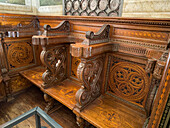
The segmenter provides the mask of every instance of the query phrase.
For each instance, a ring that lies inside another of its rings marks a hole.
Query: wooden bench
[[[52,17],[39,17],[40,23],[41,26],[47,23],[53,26],[60,24],[54,28],[49,25],[45,25],[42,36],[33,36],[33,44],[42,47],[41,58],[42,63],[46,68],[46,70],[41,66],[19,72],[25,77],[38,86],[45,94],[45,98],[49,103],[47,110],[51,108],[53,104],[48,96],[49,96],[62,103],[74,112],[77,116],[77,121],[80,127],[84,127],[84,120],[85,120],[97,127],[134,127],[134,128],[143,126],[145,121],[151,114],[157,89],[159,87],[165,67],[168,52],[167,52],[170,28],[168,27],[169,21],[162,20],[142,19],[110,18],[104,18],[80,17],[57,17],[56,19]]]

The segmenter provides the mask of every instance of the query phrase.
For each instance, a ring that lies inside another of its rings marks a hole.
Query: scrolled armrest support
[[[76,107],[80,110],[82,109],[91,102],[98,97],[101,93],[101,87],[100,80],[103,68],[103,56],[101,55],[97,57],[95,57],[92,59],[86,60],[88,59],[82,59],[81,62],[78,67],[77,72],[78,78],[82,83],[82,84],[81,88],[77,91],[76,96],[76,100],[77,102]]]
[[[53,48],[44,49],[41,53],[40,58],[42,62],[47,68],[47,69],[43,74],[42,78],[44,82],[42,85],[43,88],[47,88],[53,85],[53,84],[62,80],[66,77],[66,59],[67,51],[67,47],[63,45],[58,45],[60,46],[51,47]]]

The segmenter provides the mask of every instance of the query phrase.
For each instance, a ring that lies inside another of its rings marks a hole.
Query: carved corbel
[[[65,79],[66,75],[66,60],[67,50],[66,46],[62,45],[58,46],[55,46],[51,48],[42,49],[44,50],[41,53],[40,58],[42,62],[47,68],[47,69],[43,74],[42,78],[44,82],[42,85],[43,88],[47,88],[53,85],[53,83],[59,82],[60,81],[64,79]]]
[[[76,106],[78,110],[81,110],[87,105],[99,96],[100,96],[101,92],[101,86],[99,78],[100,79],[101,79],[101,75],[103,68],[103,56],[99,56],[89,60],[85,59],[81,59],[81,62],[78,67],[77,72],[78,78],[82,83],[82,84],[81,88],[77,91],[76,95],[76,99],[77,103]]]
[[[109,40],[110,25],[105,25],[107,24],[103,25],[101,29],[96,33],[95,33],[91,31],[86,32],[86,38],[83,42],[82,44],[89,45],[97,44],[102,43],[108,42]]]

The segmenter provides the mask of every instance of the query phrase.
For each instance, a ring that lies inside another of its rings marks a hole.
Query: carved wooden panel
[[[123,0],[64,0],[64,14],[67,15],[84,16],[109,16],[114,17],[121,16],[122,7],[123,3]]]
[[[71,57],[71,75],[72,77],[77,79],[78,78],[77,75],[77,70],[78,66],[81,61],[80,58],[76,57]]]
[[[134,103],[142,107],[145,106],[146,98],[147,98],[147,94],[149,90],[150,82],[150,74],[147,74],[144,69],[144,66],[140,65],[141,64],[136,64],[132,62],[123,60],[115,57],[114,56],[110,56],[109,68],[108,81],[107,91],[116,96],[123,99]]]
[[[34,57],[32,44],[30,40],[26,40],[24,41],[20,41],[14,42],[16,41],[5,42],[4,45],[5,51],[6,53],[8,66],[9,70],[11,70],[22,67],[35,64],[35,60]]]

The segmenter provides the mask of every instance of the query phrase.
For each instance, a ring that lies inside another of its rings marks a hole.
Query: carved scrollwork
[[[100,95],[101,86],[100,85],[99,80],[101,76],[101,73],[103,69],[103,57],[96,57],[98,58],[94,58],[91,60],[81,60],[81,62],[78,67],[77,72],[78,77],[83,84],[81,88],[77,91],[76,96],[77,105],[76,106],[80,109],[81,109],[90,102],[94,100],[94,99]]]
[[[60,81],[65,78],[66,64],[66,47],[64,46],[58,46],[56,47],[50,48],[47,50],[43,50],[41,53],[41,60],[43,64],[47,67],[47,69],[43,74],[42,78],[44,82],[42,86],[45,88],[46,87],[48,87],[52,85],[54,81],[55,82],[56,82]]]
[[[83,44],[89,45],[101,43],[108,42],[109,40],[110,25],[105,25],[107,24],[103,25],[101,29],[96,33],[95,33],[91,31],[87,31],[86,34],[86,38],[88,38],[83,41]]]
[[[62,32],[67,33],[65,32],[70,32],[70,25],[69,21],[62,21],[57,27],[51,28],[51,26],[46,24],[45,26],[44,24],[44,33],[41,35],[48,36],[54,36],[60,34],[56,32]]]

